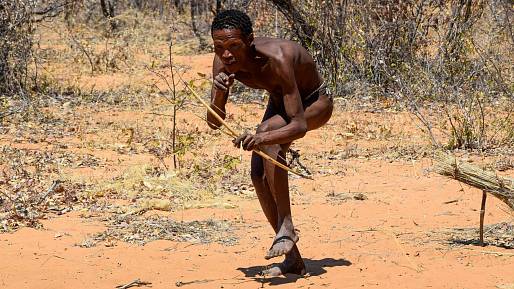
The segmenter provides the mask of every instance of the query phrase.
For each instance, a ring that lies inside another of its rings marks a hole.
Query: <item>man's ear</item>
[[[251,46],[254,40],[254,35],[255,34],[251,33],[246,37],[247,43],[248,44],[246,45]]]

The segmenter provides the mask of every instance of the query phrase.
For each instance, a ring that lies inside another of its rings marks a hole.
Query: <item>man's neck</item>
[[[264,57],[260,56],[259,56],[255,53],[254,52],[251,58],[250,58],[248,62],[246,62],[243,69],[240,70],[243,72],[253,74],[260,72],[262,68],[268,61],[268,59]]]

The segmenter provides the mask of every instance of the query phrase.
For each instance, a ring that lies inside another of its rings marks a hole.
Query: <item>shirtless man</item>
[[[215,53],[213,64],[213,83],[211,97],[211,107],[224,119],[226,115],[225,106],[227,102],[229,91],[235,79],[249,87],[268,91],[270,95],[269,101],[262,121],[254,134],[244,133],[233,141],[235,145],[249,151],[258,148],[284,164],[285,155],[292,141],[304,137],[307,131],[319,128],[327,122],[331,116],[333,108],[332,98],[325,93],[326,87],[313,59],[306,49],[292,41],[260,37],[254,37],[251,20],[245,13],[235,10],[226,10],[216,15],[211,27]],[[286,273],[305,274],[305,266],[296,244],[299,239],[294,229],[291,213],[287,172],[253,153],[251,161],[251,178],[263,211],[276,234],[271,247],[264,258],[268,259],[285,255],[285,261],[263,273],[269,276],[278,276]],[[207,117],[210,128],[217,129],[222,125],[209,111]]]

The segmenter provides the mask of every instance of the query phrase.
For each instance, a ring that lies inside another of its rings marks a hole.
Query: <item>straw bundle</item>
[[[454,156],[444,153],[438,153],[435,157],[436,163],[434,170],[439,174],[450,177],[469,185],[490,193],[507,204],[510,208],[514,210],[514,179],[512,178],[499,176],[494,172],[484,170],[467,162],[459,162]]]

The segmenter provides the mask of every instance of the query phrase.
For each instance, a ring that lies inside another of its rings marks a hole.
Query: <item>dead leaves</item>
[[[57,178],[60,166],[73,166],[78,167],[86,165],[94,166],[99,163],[97,159],[90,155],[83,157],[69,153],[55,153],[47,151],[21,149],[5,146],[1,150],[0,158],[2,165],[0,175],[0,231],[12,231],[24,226],[37,228],[41,226],[39,220],[46,218],[48,214],[63,214],[78,206],[85,206],[78,193],[84,189],[84,185],[67,181],[62,181]]]
[[[169,240],[182,242],[201,243],[207,243],[216,242],[225,245],[233,245],[237,243],[237,239],[232,232],[232,227],[230,222],[210,219],[205,221],[182,222],[173,220],[169,217],[156,215],[148,216],[122,215],[114,215],[109,220],[108,230],[95,234],[83,241],[79,246],[84,247],[91,247],[96,245],[101,242],[112,242],[116,240],[142,245],[155,240]]]

